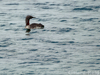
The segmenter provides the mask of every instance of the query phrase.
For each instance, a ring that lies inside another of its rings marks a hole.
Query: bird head
[[[36,18],[30,15],[27,15],[26,18],[26,20],[31,20],[29,19]]]

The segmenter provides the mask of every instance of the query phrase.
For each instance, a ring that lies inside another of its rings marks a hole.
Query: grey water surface
[[[100,1],[98,0],[0,0],[0,75],[100,75]],[[41,23],[46,27],[43,29],[36,29],[32,30],[29,34],[25,33],[26,29],[25,28],[25,18],[27,15],[31,15],[35,17],[37,18],[35,18],[30,20],[30,23]]]

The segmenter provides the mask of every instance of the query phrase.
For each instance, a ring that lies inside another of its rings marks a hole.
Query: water
[[[0,0],[0,75],[100,75],[100,1],[98,0],[58,0],[60,1],[54,0]],[[25,18],[27,15],[31,15],[37,18],[33,19],[32,20],[31,18],[30,23],[41,23],[46,26],[45,27],[44,29],[40,29],[32,30],[28,35],[24,32],[26,31],[25,26]]]

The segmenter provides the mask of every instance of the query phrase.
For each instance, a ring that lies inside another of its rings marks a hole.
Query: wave
[[[74,29],[71,28],[60,28],[58,32],[61,33],[69,32]]]
[[[86,11],[88,11],[95,10],[100,8],[100,4],[99,6],[89,6],[83,7],[77,8],[79,7],[72,9],[75,11],[83,11],[81,10]]]
[[[98,19],[100,18],[94,18],[82,19],[81,17],[80,21],[93,21]]]
[[[9,4],[4,4],[7,5],[19,5],[19,3],[7,3]]]
[[[84,7],[80,8],[75,8],[72,10],[79,10],[77,11],[81,10],[85,10],[89,11],[94,9],[91,8]]]

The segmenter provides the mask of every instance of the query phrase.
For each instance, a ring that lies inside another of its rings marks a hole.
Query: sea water
[[[46,0],[0,0],[0,75],[100,75],[100,1],[98,0]],[[25,25],[25,18],[27,15],[31,15],[35,17],[37,18],[35,18],[30,20],[30,23],[40,23],[44,25],[44,29],[37,29],[31,30],[31,32],[27,34],[26,32]]]

